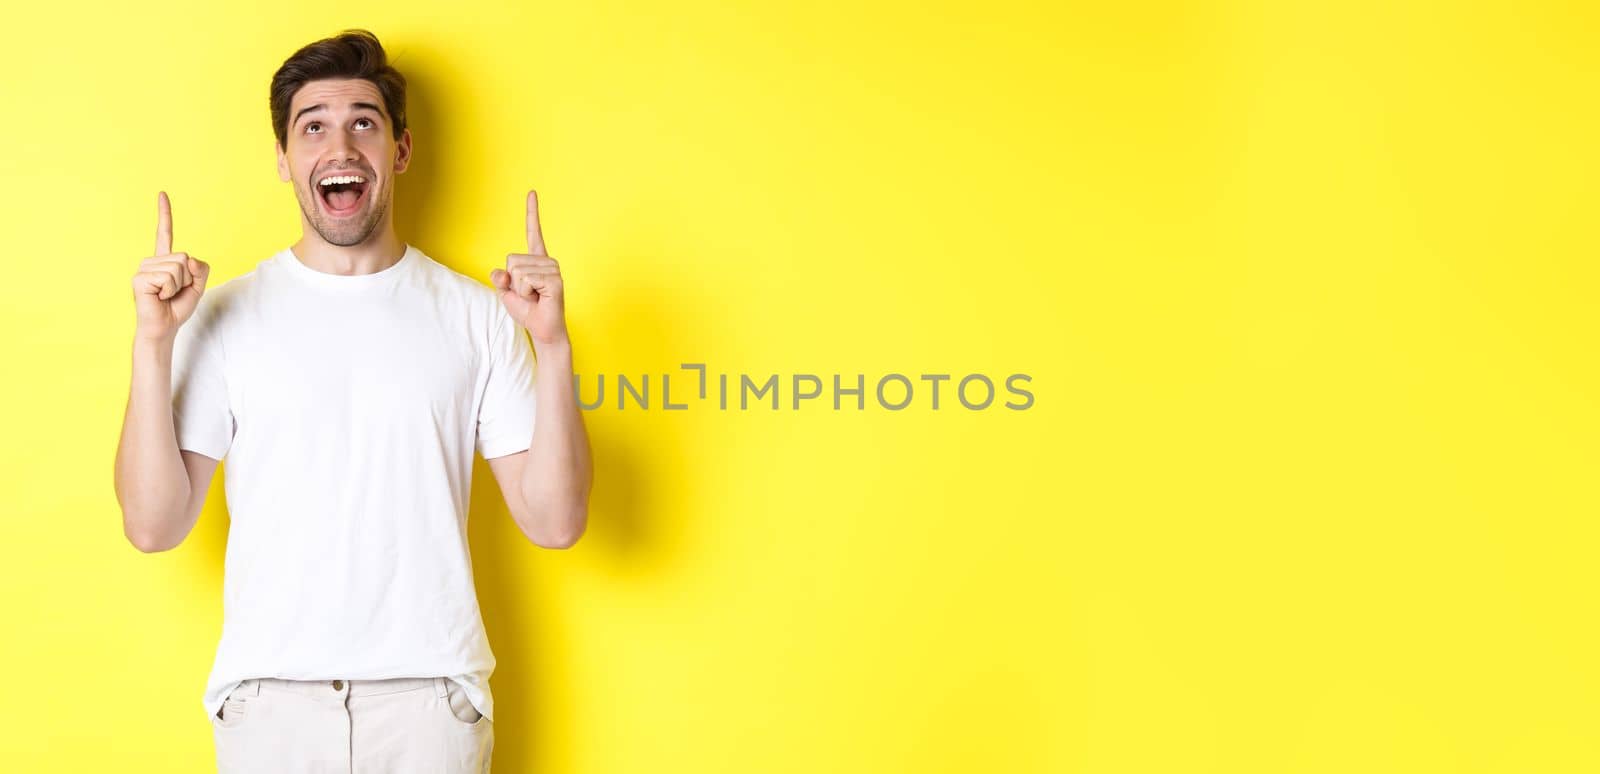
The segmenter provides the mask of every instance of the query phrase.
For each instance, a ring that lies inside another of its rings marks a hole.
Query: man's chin
[[[368,240],[375,230],[370,224],[363,227],[327,228],[325,224],[314,224],[318,233],[324,241],[332,245],[346,247],[358,245]]]
[[[334,218],[325,211],[318,202],[312,201],[313,210],[307,214],[307,221],[323,240],[329,244],[342,247],[356,246],[368,241],[377,230],[382,215],[382,211],[373,212],[369,203],[365,210],[342,218]]]

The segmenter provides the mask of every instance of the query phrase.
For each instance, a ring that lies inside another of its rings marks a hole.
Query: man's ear
[[[278,171],[281,181],[287,182],[291,180],[290,172],[283,146],[275,141],[274,145],[276,150]]]
[[[412,138],[409,128],[403,130],[402,135],[398,140],[395,161],[394,171],[396,174],[403,173],[409,165],[411,157],[412,143]]]

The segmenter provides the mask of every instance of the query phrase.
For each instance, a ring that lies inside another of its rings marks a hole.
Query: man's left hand
[[[513,319],[529,331],[536,349],[567,343],[567,334],[564,317],[563,285],[556,260],[548,256],[541,231],[536,191],[530,190],[527,197],[527,234],[528,254],[508,254],[505,269],[494,268],[490,276],[492,285],[501,291],[500,298]]]

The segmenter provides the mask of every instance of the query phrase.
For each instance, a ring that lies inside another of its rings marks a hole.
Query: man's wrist
[[[175,336],[153,337],[147,337],[135,335],[133,345],[133,355],[136,359],[141,358],[155,358],[170,359],[174,351]]]
[[[572,362],[572,354],[570,342],[565,336],[555,342],[543,343],[533,339],[533,346],[537,362],[541,366],[558,366],[565,365],[570,367]]]

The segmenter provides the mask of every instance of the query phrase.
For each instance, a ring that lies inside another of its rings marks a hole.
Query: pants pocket
[[[224,700],[218,712],[212,718],[213,725],[219,728],[234,728],[245,722],[249,714],[251,704],[259,700],[261,696],[246,696],[237,686]]]
[[[465,692],[459,684],[452,680],[447,680],[447,691],[445,704],[453,720],[460,725],[470,727],[479,725],[487,722],[483,715],[472,705]]]

